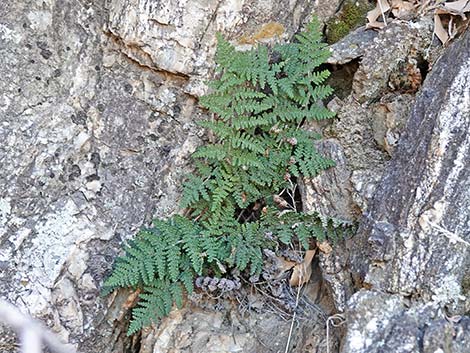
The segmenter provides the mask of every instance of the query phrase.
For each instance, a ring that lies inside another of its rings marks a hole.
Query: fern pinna
[[[129,335],[169,314],[174,303],[181,307],[184,293],[193,291],[193,277],[209,272],[220,273],[220,268],[236,268],[241,271],[247,270],[251,275],[260,273],[263,267],[263,248],[276,248],[278,243],[288,244],[295,239],[307,249],[311,238],[335,237],[336,228],[332,223],[318,217],[297,212],[295,205],[290,205],[291,210],[280,213],[272,196],[291,189],[297,177],[311,177],[334,165],[333,161],[320,155],[316,150],[313,141],[319,137],[300,128],[304,121],[329,119],[334,115],[319,103],[333,91],[324,83],[330,73],[326,70],[317,70],[330,54],[322,42],[317,23],[313,20],[293,43],[278,45],[272,48],[261,46],[249,51],[238,51],[219,35],[216,57],[218,79],[209,84],[211,93],[201,98],[200,103],[212,113],[211,119],[200,122],[201,126],[211,131],[216,138],[215,142],[198,148],[193,156],[195,160],[195,173],[187,178],[181,203],[187,217],[175,216],[167,220],[155,220],[153,226],[142,231],[125,249],[125,255],[117,260],[112,274],[104,284],[105,290],[110,291],[120,287],[142,288],[138,305],[134,310]]]

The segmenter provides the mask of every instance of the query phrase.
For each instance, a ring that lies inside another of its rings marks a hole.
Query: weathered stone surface
[[[470,312],[468,263],[470,211],[469,138],[470,125],[469,34],[451,47],[443,58],[435,64],[432,60],[439,51],[429,45],[431,37],[428,19],[424,18],[415,23],[393,23],[376,35],[359,29],[332,47],[331,65],[343,65],[353,61],[358,62],[358,70],[354,74],[351,95],[332,100],[328,106],[337,112],[338,119],[325,130],[325,136],[339,143],[344,154],[334,153],[341,170],[329,172],[305,183],[304,199],[307,209],[333,214],[345,204],[353,204],[364,212],[358,236],[348,240],[346,246],[339,244],[328,254],[321,254],[320,263],[324,278],[328,282],[337,310],[346,312],[347,332],[342,347],[342,352],[462,352],[468,349],[468,317],[460,316]],[[357,288],[367,288],[353,295],[351,273]],[[331,177],[349,171],[348,178]],[[433,69],[426,78],[427,65]],[[420,90],[415,104],[414,93]],[[329,193],[332,188],[338,192]]]
[[[364,56],[366,53],[368,48],[371,44],[378,34],[376,31],[370,30],[366,30],[365,27],[360,27],[352,32],[342,40],[330,46],[331,56],[327,61],[329,64],[342,65]]]
[[[275,22],[284,27],[283,33],[266,31],[258,40],[275,39],[279,36],[289,38],[316,9],[320,9],[322,5],[315,1],[275,2],[263,0],[251,1],[229,1],[225,0],[193,1],[147,1],[124,0],[113,2],[110,8],[107,32],[121,42],[121,50],[128,56],[142,65],[183,75],[190,79],[184,90],[194,95],[201,95],[206,87],[201,82],[207,79],[212,67],[211,63],[215,48],[215,33],[221,30],[229,39],[236,40],[260,30],[262,25]],[[321,11],[322,16],[331,16],[331,11]]]
[[[188,158],[203,137],[195,123],[203,113],[197,107],[197,98],[206,88],[200,83],[211,75],[216,30],[236,41],[243,34],[257,32],[264,23],[277,22],[283,26],[282,38],[290,38],[316,9],[321,12],[321,1],[300,1],[284,3],[265,1],[161,1],[101,0],[92,2],[55,0],[19,2],[8,0],[0,3],[0,136],[0,250],[0,295],[44,321],[65,339],[74,344],[83,352],[125,352],[131,342],[123,336],[126,292],[105,299],[99,297],[99,288],[124,240],[129,238],[154,216],[167,216],[176,210],[182,176],[189,171]],[[323,16],[332,15],[331,8]]]
[[[373,106],[371,110],[373,115],[372,128],[375,142],[391,156],[393,155],[399,140],[401,133],[404,129],[414,101],[414,96],[410,94],[401,94],[397,95],[392,93],[384,96],[380,99],[380,103]]]
[[[418,67],[426,55],[432,36],[432,27],[429,17],[424,17],[416,23],[400,22],[391,24],[378,33],[360,28],[330,47],[332,54],[328,62],[335,67],[358,61],[356,72],[348,73],[353,75],[350,94],[342,99],[335,98],[329,105],[337,114],[337,118],[330,127],[325,129],[325,136],[337,140],[343,149],[344,157],[338,156],[342,170],[349,170],[350,175],[349,180],[335,181],[327,187],[332,190],[337,190],[336,195],[323,194],[313,191],[317,198],[323,199],[322,204],[339,205],[352,198],[353,202],[350,213],[356,208],[364,212],[388,161],[395,147],[408,118],[413,95],[419,88],[426,72],[423,67],[423,75]],[[332,207],[330,211],[334,216],[336,211]]]
[[[317,145],[318,151],[323,155],[335,161],[336,166],[322,173],[314,178],[306,180],[300,184],[303,202],[307,205],[309,211],[315,211],[325,216],[334,217],[344,221],[353,221],[357,218],[358,214],[354,215],[354,204],[351,196],[352,188],[350,181],[351,172],[348,168],[347,161],[342,146],[336,141],[332,139],[320,141]]]
[[[290,38],[314,11],[323,23],[334,14],[342,1],[152,1],[122,0],[85,2],[54,0],[40,2],[7,0],[0,3],[0,181],[0,295],[41,319],[84,352],[232,351],[258,352],[284,349],[290,323],[275,315],[251,312],[246,324],[236,317],[237,309],[204,312],[187,310],[173,313],[159,328],[145,332],[142,342],[124,338],[128,291],[99,299],[99,288],[123,242],[154,216],[167,216],[176,210],[181,177],[189,170],[187,159],[203,136],[194,123],[204,113],[197,108],[197,98],[207,88],[201,83],[211,75],[216,30],[235,42],[247,35],[262,42]],[[346,245],[339,243],[331,253],[320,255],[318,261],[323,273],[304,290],[324,299],[326,279],[337,310],[347,309],[348,329],[343,352],[467,352],[469,319],[454,316],[470,312],[468,246],[458,240],[451,244],[448,237],[469,242],[469,159],[468,67],[469,37],[453,46],[426,81],[402,144],[395,146],[408,117],[409,106],[426,72],[421,63],[427,59],[432,27],[429,17],[412,22],[392,23],[381,32],[358,30],[333,46],[330,63],[339,67],[354,60],[352,84],[337,101],[338,118],[327,131],[321,150],[337,159],[338,167],[305,184],[306,207],[350,220],[367,210],[359,236]],[[301,322],[292,339],[293,351],[326,351],[325,317],[320,320]],[[0,351],[12,352],[14,337],[2,330]],[[357,282],[372,288],[352,295],[350,264]],[[282,24],[282,33],[263,32],[263,24]],[[338,351],[337,338],[330,337],[330,351]],[[386,176],[370,202],[385,169]],[[390,154],[394,158],[387,170]]]
[[[0,135],[3,141],[0,150],[1,167],[0,174],[0,260],[3,265],[0,272],[0,292],[2,296],[45,321],[66,339],[80,346],[83,351],[114,351],[113,338],[97,329],[106,314],[106,301],[98,298],[99,288],[117,253],[122,240],[128,238],[155,214],[166,215],[174,211],[181,177],[189,154],[199,142],[194,123],[200,113],[194,107],[195,99],[180,94],[182,80],[148,70],[143,70],[115,51],[101,30],[106,14],[100,4],[88,5],[78,2],[66,4],[60,1],[19,3],[9,1],[1,5],[0,67],[2,100],[0,107]]]
[[[411,73],[415,74],[415,71],[404,70],[403,65],[410,63],[410,69],[417,64],[418,57],[426,57],[426,51],[429,47],[432,36],[433,25],[430,17],[424,17],[416,23],[410,22],[394,22],[380,31],[377,37],[364,49],[360,67],[354,77],[353,88],[354,97],[361,102],[369,102],[388,89],[389,79],[392,74],[396,72],[407,80]]]
[[[342,352],[353,353],[376,352],[421,352],[425,353],[432,352],[443,352],[462,353],[468,351],[468,346],[470,335],[468,330],[470,322],[469,317],[457,318],[447,318],[443,309],[436,303],[430,303],[410,306],[410,302],[402,296],[397,294],[392,295],[379,292],[367,291],[360,291],[351,298],[347,314],[348,330]]]
[[[428,300],[434,295],[442,295],[444,300],[458,297],[463,276],[468,265],[467,260],[469,246],[462,241],[469,241],[468,225],[470,214],[470,163],[468,150],[470,146],[470,106],[469,57],[470,35],[467,34],[463,39],[454,45],[435,66],[426,81],[414,107],[404,135],[380,185],[376,192],[372,206],[363,223],[355,240],[358,252],[352,263],[363,279],[378,289],[411,295],[417,295]],[[370,263],[364,263],[364,259],[370,259]]]
[[[204,307],[187,305],[184,309],[172,312],[169,317],[163,319],[157,328],[149,330],[144,330],[142,341],[141,353],[189,352],[245,352],[249,353],[268,352],[284,352],[288,343],[290,352],[296,353],[307,352],[321,352],[326,351],[325,316],[318,307],[313,305],[315,289],[310,285],[305,288],[305,293],[296,311],[296,317],[283,311],[269,295],[259,296],[254,291],[250,294],[239,296],[237,300],[229,300],[218,298],[204,301]],[[333,352],[338,350],[339,341],[337,336],[332,333],[329,337],[329,345]],[[294,324],[291,329],[292,319]],[[199,306],[202,301],[198,300]]]
[[[337,42],[361,25],[365,25],[367,12],[372,9],[372,4],[366,0],[343,0],[341,3],[336,13],[326,24],[325,33],[326,41],[331,44]]]
[[[470,214],[470,32],[459,39],[436,64],[427,78],[414,106],[403,136],[361,224],[358,234],[351,243],[351,264],[357,285],[370,288],[356,293],[348,304],[348,331],[342,352],[462,352],[468,349],[468,329],[469,317],[459,317],[469,312],[468,284],[470,240],[469,226]]]

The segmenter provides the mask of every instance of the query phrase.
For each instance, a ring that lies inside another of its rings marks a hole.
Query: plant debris
[[[416,17],[433,12],[434,14],[434,34],[444,45],[468,27],[469,23],[467,16],[470,11],[470,0],[465,0],[449,1],[442,3],[438,1],[426,0],[414,0],[410,1],[398,0],[377,0],[377,4],[375,8],[367,13],[367,22],[366,29],[381,29],[387,26],[389,22],[395,19],[400,20],[409,20]]]

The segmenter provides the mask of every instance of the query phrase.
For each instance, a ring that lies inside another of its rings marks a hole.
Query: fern
[[[307,250],[312,239],[336,239],[343,230],[343,224],[327,219],[294,211],[295,207],[289,212],[279,212],[271,196],[291,187],[296,178],[313,176],[334,165],[333,161],[320,155],[313,142],[320,137],[299,128],[304,121],[329,119],[334,115],[319,103],[333,91],[324,84],[330,72],[317,69],[330,54],[322,42],[317,23],[313,21],[292,43],[280,45],[270,48],[262,46],[243,52],[238,51],[219,35],[216,56],[218,79],[208,84],[212,92],[200,98],[200,104],[212,113],[213,118],[199,123],[216,137],[216,142],[198,148],[194,154],[195,171],[184,184],[181,206],[189,217],[175,216],[167,220],[155,220],[151,228],[143,230],[124,248],[125,254],[117,259],[113,272],[104,285],[104,291],[108,292],[121,287],[141,288],[138,306],[134,309],[128,333],[133,334],[143,327],[155,323],[170,312],[174,304],[181,308],[186,293],[192,293],[194,277],[208,272],[219,273],[221,268],[235,268],[250,275],[259,274],[263,268],[263,249],[296,242]],[[261,213],[259,205],[265,205]]]
[[[260,228],[260,224],[256,223],[244,223],[246,224],[239,225],[235,231],[229,235],[229,241],[231,248],[231,254],[227,261],[229,265],[234,266],[241,271],[245,270],[249,266],[251,275],[260,273],[263,267],[262,248],[266,245],[267,241],[263,233]]]

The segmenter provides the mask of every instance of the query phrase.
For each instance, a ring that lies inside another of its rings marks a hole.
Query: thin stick
[[[296,317],[296,310],[298,306],[300,295],[301,286],[298,286],[298,290],[297,291],[295,307],[291,323],[288,339],[286,344],[285,353],[288,353],[294,325]],[[300,282],[298,283],[302,283],[302,276],[301,274],[299,280]]]
[[[341,314],[337,314],[330,316],[326,321],[326,339],[327,353],[330,353],[329,340],[329,328],[330,322],[333,327],[337,327],[345,323],[345,319],[343,315]],[[338,324],[337,322],[336,324],[335,320],[339,320]]]
[[[428,221],[429,224],[433,227],[440,231],[443,235],[449,239],[451,243],[454,243],[459,242],[466,245],[470,247],[470,243],[466,241],[457,234],[452,232],[451,232],[435,223]]]
[[[378,0],[378,2],[381,12],[385,27],[386,25],[387,27],[387,23],[384,11],[382,5],[381,1],[383,0]]]
[[[294,325],[295,322],[298,305],[299,305],[300,293],[302,286],[303,285],[299,285],[297,289],[295,306],[291,324],[288,338],[285,350],[285,353],[288,353]],[[302,271],[300,271],[299,278],[299,284],[303,283],[303,275]]]
[[[20,336],[22,347],[21,353],[36,353],[41,351],[41,341],[49,347],[52,352],[59,353],[76,353],[76,351],[71,345],[66,345],[59,341],[53,333],[35,320],[23,314],[14,306],[4,300],[0,299],[0,321],[2,321],[11,327]]]

